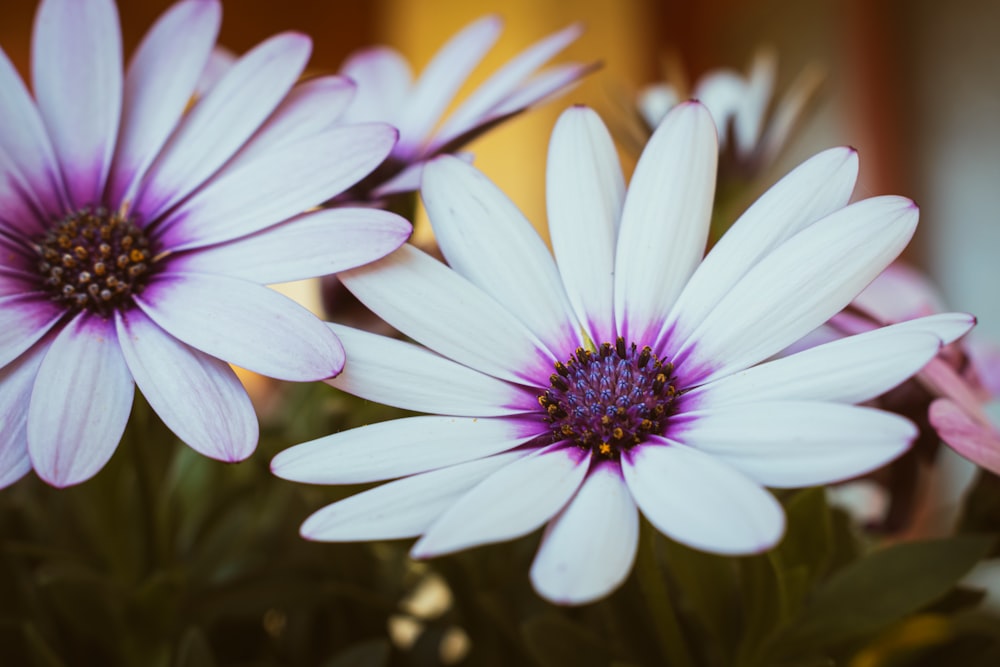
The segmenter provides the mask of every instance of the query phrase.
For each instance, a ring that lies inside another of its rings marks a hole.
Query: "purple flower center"
[[[648,434],[662,434],[672,410],[676,395],[672,364],[663,362],[646,346],[639,350],[635,343],[627,344],[620,336],[614,345],[605,341],[595,353],[580,347],[565,363],[556,362],[554,374],[550,377],[550,387],[537,399],[546,412],[545,421],[549,424],[553,442],[568,441],[606,457],[617,458],[621,452],[643,441]]]
[[[73,310],[86,309],[106,317],[114,311],[130,304],[132,295],[141,292],[149,274],[152,254],[149,241],[144,231],[137,226],[132,218],[100,208],[93,209],[85,208],[67,216],[53,226],[35,245],[38,256],[37,268],[43,288],[51,294],[52,299]]]

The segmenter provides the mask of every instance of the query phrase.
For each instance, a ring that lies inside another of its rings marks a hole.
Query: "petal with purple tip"
[[[137,385],[155,412],[180,439],[200,453],[215,459],[232,462],[246,459],[255,449],[258,436],[256,415],[245,390],[234,372],[227,364],[188,346],[169,335],[152,322],[138,309],[116,316],[117,334],[125,360]]]
[[[319,484],[345,484],[378,481],[427,471],[508,451],[536,437],[545,430],[544,425],[531,420],[511,418],[486,419],[425,415],[371,424],[303,443],[279,453],[272,461],[272,470],[277,476],[296,481]]]
[[[613,302],[615,263],[614,253],[625,192],[624,179],[610,134],[595,112],[585,107],[574,107],[561,114],[550,140],[546,182],[548,215],[553,249],[567,294],[579,321],[584,323],[592,340],[600,342],[613,340]]]
[[[418,536],[427,530],[435,519],[467,491],[491,474],[509,463],[527,455],[526,451],[515,451],[472,461],[407,477],[381,485],[328,506],[314,513],[303,523],[300,532],[307,539],[326,541],[350,541],[396,539]]]
[[[614,287],[615,317],[619,333],[628,340],[646,342],[655,336],[671,307],[702,258],[709,228],[714,193],[718,152],[714,125],[708,112],[702,105],[693,102],[680,104],[668,113],[649,141],[636,167],[623,208],[615,259]]]
[[[120,349],[113,322],[81,313],[56,335],[38,369],[29,406],[27,432],[29,451],[34,469],[42,479],[53,486],[63,487],[86,481],[105,465],[117,447],[127,423],[134,394],[134,383]]]
[[[176,126],[191,98],[197,82],[213,48],[221,20],[221,6],[216,0],[187,0],[174,5],[162,15],[149,31],[132,57],[125,79],[122,121],[108,193],[111,208],[116,209],[125,199],[130,199],[141,178]]]
[[[93,206],[100,202],[111,163],[122,106],[122,49],[117,10],[113,0],[94,0],[86,2],[71,0],[48,0],[40,5],[35,21],[35,32],[32,44],[32,69],[35,95],[63,173],[71,200],[76,207]],[[80,57],[86,58],[86,66],[80,67]]]
[[[741,473],[715,457],[684,445],[663,441],[635,446],[622,455],[622,467],[627,485],[640,510],[660,532],[685,545],[708,552],[731,555],[758,553],[773,547],[781,538],[785,527],[785,518],[781,506],[770,493]]]
[[[895,414],[865,407],[818,402],[768,401],[743,404],[685,414],[668,427],[669,437],[722,460],[761,484],[779,488],[805,487],[841,481],[869,472],[893,460],[907,449],[917,434],[916,427],[909,421]]]
[[[312,381],[332,377],[342,370],[344,362],[343,348],[330,329],[300,305],[270,289],[253,283],[224,276],[201,274],[163,273],[153,278],[136,301],[153,322],[181,341],[212,356],[270,377],[294,381]]]
[[[272,284],[331,274],[363,265],[387,255],[407,240],[413,228],[408,221],[392,213],[376,209],[336,208],[308,213],[249,236],[177,256],[169,260],[170,271],[222,274],[263,284]]]
[[[464,495],[436,520],[410,551],[412,558],[426,558],[450,553],[471,547],[520,537],[538,528],[560,511],[573,496],[584,480],[590,463],[590,454],[578,448],[554,445],[511,463],[485,479]]]
[[[639,535],[639,524],[637,508],[623,479],[620,466],[608,461],[602,461],[593,468],[573,499],[549,525],[531,569],[531,580],[536,591],[549,600],[558,604],[586,604],[607,595],[621,584],[630,572],[636,555]]]

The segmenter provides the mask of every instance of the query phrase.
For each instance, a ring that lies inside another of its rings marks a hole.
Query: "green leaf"
[[[181,637],[173,663],[175,667],[215,667],[216,663],[206,638],[201,630],[195,626],[186,630]]]
[[[778,653],[786,655],[793,651],[834,646],[869,635],[943,597],[971,567],[988,553],[995,541],[992,537],[963,536],[955,538],[897,544],[877,551],[843,568],[816,591],[796,620],[785,629],[774,644]]]

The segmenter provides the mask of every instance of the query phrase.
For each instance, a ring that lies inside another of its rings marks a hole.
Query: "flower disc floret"
[[[87,309],[105,316],[129,303],[132,295],[141,292],[150,271],[152,253],[149,240],[144,232],[131,217],[99,207],[94,209],[85,208],[70,214],[53,225],[37,243],[35,249],[39,257],[37,267],[43,288],[50,293],[53,300],[75,310]]]
[[[672,364],[659,359],[648,345],[639,349],[635,343],[628,344],[619,336],[614,345],[605,341],[595,352],[580,347],[565,363],[557,362],[550,380],[550,387],[537,399],[546,412],[545,421],[549,424],[553,442],[569,440],[580,447],[609,458],[617,458],[622,451],[642,442],[648,434],[662,434],[672,410],[676,394]]]

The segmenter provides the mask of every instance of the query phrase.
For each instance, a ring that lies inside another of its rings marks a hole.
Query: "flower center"
[[[141,291],[149,275],[152,254],[149,241],[144,231],[136,226],[132,218],[100,208],[92,209],[86,208],[69,215],[54,225],[35,246],[39,257],[37,264],[43,286],[52,295],[52,299],[74,310],[87,309],[105,316],[130,303],[132,295]]]
[[[579,347],[566,363],[557,362],[548,389],[537,398],[547,414],[544,420],[549,424],[554,442],[569,440],[579,446],[611,458],[617,458],[621,452],[643,441],[648,434],[662,434],[672,409],[676,394],[672,364],[663,362],[646,346],[639,350],[635,343],[627,344],[620,336],[614,345],[605,342],[595,353]]]

